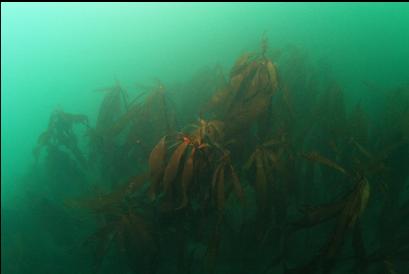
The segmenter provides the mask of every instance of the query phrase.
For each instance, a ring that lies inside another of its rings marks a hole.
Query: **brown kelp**
[[[325,67],[315,67],[302,49],[292,46],[270,50],[267,39],[264,35],[260,51],[243,53],[235,62],[227,75],[220,66],[199,70],[187,84],[165,85],[160,81],[133,98],[117,83],[114,87],[102,90],[105,94],[95,126],[89,125],[85,115],[74,115],[59,111],[52,114],[48,128],[40,137],[35,152],[37,156],[42,148],[64,147],[82,167],[92,166],[92,184],[105,191],[92,191],[66,201],[68,208],[89,213],[98,221],[82,249],[90,246],[95,260],[94,272],[105,271],[104,261],[120,259],[132,273],[260,273],[335,273],[357,271],[361,273],[403,273],[408,267],[408,230],[409,204],[406,196],[409,174],[409,91],[407,87],[398,88],[387,93],[377,116],[370,112],[364,100],[350,106],[343,86],[332,78]],[[84,124],[88,129],[88,149],[78,146],[74,124]]]
[[[48,126],[47,130],[40,135],[37,142],[37,146],[34,148],[33,153],[37,161],[41,151],[45,147],[56,147],[56,148],[61,146],[69,150],[81,166],[83,168],[87,168],[87,161],[85,157],[79,148],[77,138],[73,129],[73,125],[78,123],[82,124],[87,127],[89,127],[88,119],[87,116],[79,114],[70,114],[58,109],[54,111],[50,117]]]

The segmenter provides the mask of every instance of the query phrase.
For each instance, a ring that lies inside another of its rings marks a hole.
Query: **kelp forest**
[[[137,84],[138,93],[128,92],[118,80],[112,86],[93,91],[96,99],[102,99],[94,124],[84,115],[60,108],[51,113],[47,127],[33,146],[35,165],[26,176],[30,207],[38,213],[46,229],[37,233],[51,233],[62,257],[67,256],[60,273],[98,273],[185,274],[230,273],[239,274],[384,273],[388,274],[409,273],[409,201],[408,197],[409,155],[409,85],[384,91],[381,104],[375,112],[362,101],[351,102],[347,97],[348,91],[324,68],[312,61],[304,50],[296,46],[276,48],[264,35],[258,48],[241,54],[227,72],[219,65],[204,68],[181,84],[164,83],[157,79],[153,83]],[[29,269],[35,266],[20,263],[16,260],[13,268]],[[38,184],[47,189],[48,196],[39,195]],[[70,259],[76,257],[75,265]],[[368,89],[379,88],[368,85]]]

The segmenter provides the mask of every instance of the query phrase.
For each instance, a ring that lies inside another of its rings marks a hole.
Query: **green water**
[[[289,224],[303,216],[299,209],[304,205],[328,204],[351,191],[350,181],[320,161],[302,159],[301,152],[316,151],[347,169],[367,178],[371,189],[367,209],[359,216],[365,254],[357,255],[351,240],[358,229],[347,230],[343,246],[337,249],[336,263],[325,272],[327,262],[320,262],[308,273],[408,273],[409,239],[405,234],[396,240],[388,239],[387,235],[399,235],[408,229],[409,111],[409,4],[405,3],[235,3],[161,3],[99,3],[70,4],[66,3],[1,3],[1,141],[2,273],[96,273],[93,264],[94,253],[81,243],[104,223],[102,215],[89,214],[86,210],[66,206],[66,200],[95,196],[98,189],[107,192],[116,190],[114,181],[123,182],[148,170],[148,155],[160,137],[151,129],[160,127],[158,121],[138,127],[139,140],[132,139],[131,147],[140,140],[147,151],[138,147],[131,158],[123,160],[124,150],[98,151],[108,162],[91,170],[79,166],[78,158],[66,151],[53,159],[45,147],[37,164],[32,153],[39,135],[47,129],[50,116],[57,107],[67,113],[87,115],[90,129],[95,128],[102,100],[107,93],[95,91],[119,83],[132,100],[147,91],[140,86],[155,87],[159,80],[166,89],[167,106],[175,122],[166,131],[186,131],[186,127],[201,118],[234,124],[234,120],[201,109],[222,84],[217,80],[222,73],[227,84],[236,60],[246,51],[259,53],[263,33],[268,39],[268,56],[277,70],[278,86],[274,93],[270,135],[259,137],[255,120],[251,122],[251,129],[242,129],[232,134],[233,148],[226,144],[248,201],[243,218],[237,202],[226,202],[222,233],[226,237],[213,265],[207,266],[205,253],[215,220],[210,220],[199,240],[190,234],[202,225],[189,221],[186,212],[146,218],[160,219],[150,231],[160,247],[152,257],[135,250],[110,248],[100,269],[101,273],[256,273],[281,273],[306,264],[323,250],[337,222],[333,221],[289,234]],[[257,213],[257,197],[254,182],[259,174],[255,167],[246,170],[244,166],[258,144],[270,137],[276,137],[284,131],[293,144],[292,156],[285,160],[285,172],[271,171],[284,186],[285,210],[281,213],[279,199],[271,193],[272,215]],[[78,146],[87,161],[92,163],[88,126],[75,125]],[[325,92],[335,86],[343,91],[342,101],[332,92],[325,102]],[[284,173],[295,173],[298,184],[289,186]],[[316,116],[311,115],[320,103],[328,106]],[[308,163],[313,163],[314,180],[307,176]],[[314,124],[312,131],[296,137],[310,124]],[[352,116],[358,103],[365,113]],[[114,142],[121,147],[126,130]],[[142,191],[133,200],[146,202]],[[150,212],[152,204],[140,207],[142,211]],[[264,244],[255,234],[267,235]],[[356,267],[355,261],[365,262],[366,267]],[[315,120],[328,119],[315,127]],[[273,107],[286,105],[291,111]],[[363,127],[367,137],[358,136]],[[337,112],[340,101],[345,110]],[[380,160],[386,169],[378,169]],[[158,267],[147,267],[148,261]],[[239,233],[242,226],[247,233]],[[218,215],[210,210],[209,216]],[[141,104],[147,99],[138,99]]]

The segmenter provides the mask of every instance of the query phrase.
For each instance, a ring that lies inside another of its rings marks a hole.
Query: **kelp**
[[[236,196],[243,205],[244,201],[244,192],[239,180],[238,176],[231,162],[229,154],[225,152],[220,162],[216,167],[213,174],[212,185],[212,191],[214,199],[216,202],[216,206],[220,213],[223,214],[225,205],[225,201],[228,197],[229,192],[225,193],[228,186],[227,182],[233,185],[232,186]]]
[[[158,186],[163,175],[164,169],[165,169],[166,145],[165,140],[167,139],[164,137],[162,137],[158,144],[155,146],[151,153],[149,158],[150,176],[151,183],[150,194],[153,195],[158,191]]]
[[[94,258],[93,270],[98,274],[104,259],[113,246],[116,243],[119,252],[126,255],[130,268],[135,270],[139,268],[138,262],[141,263],[139,258],[134,256],[143,256],[154,257],[157,247],[153,237],[151,224],[149,224],[137,205],[127,203],[127,200],[131,198],[136,192],[140,190],[147,178],[147,174],[143,174],[131,178],[122,186],[110,193],[93,198],[72,200],[66,202],[68,207],[86,209],[92,213],[100,215],[104,217],[104,224],[91,235],[86,240],[83,244],[85,246],[92,246]]]
[[[224,149],[221,143],[223,139],[223,123],[219,121],[206,121],[200,118],[198,125],[194,125],[193,130],[191,134],[180,133],[175,136],[176,140],[170,147],[164,142],[168,137],[163,137],[151,152],[149,160],[151,179],[150,191],[152,198],[161,193],[173,200],[173,209],[181,209],[186,207],[191,199],[190,190],[195,187],[194,183],[201,177],[204,172],[212,174],[211,184],[199,186],[206,189],[199,199],[205,199],[206,195],[210,194],[218,209],[223,212],[225,200],[225,174],[226,172],[227,183],[232,184],[234,190],[239,200],[243,200],[243,191],[240,184],[239,179],[230,160],[228,150]],[[221,158],[213,165],[208,165],[212,160],[218,157]],[[173,150],[168,159],[165,159],[169,149]]]
[[[147,93],[143,102],[138,105],[138,110],[135,111],[135,115],[130,115],[128,120],[130,125],[126,138],[126,143],[131,144],[138,140],[145,146],[147,150],[151,150],[161,137],[165,135],[174,134],[176,125],[175,112],[173,106],[169,103],[168,93],[164,85],[160,82],[158,82],[155,87]]]
[[[100,107],[95,127],[89,126],[86,116],[57,112],[51,116],[48,129],[39,136],[36,155],[46,146],[50,154],[71,154],[76,161],[94,165],[97,189],[107,189],[106,193],[92,192],[85,198],[72,199],[65,202],[70,208],[90,212],[99,219],[96,229],[86,242],[92,244],[96,270],[102,270],[103,258],[109,254],[115,259],[124,258],[133,273],[151,273],[175,270],[179,273],[219,272],[227,268],[232,272],[273,273],[282,264],[285,273],[335,273],[352,266],[362,273],[369,273],[374,269],[388,273],[407,268],[408,249],[407,224],[409,206],[403,195],[407,185],[409,156],[408,96],[406,87],[396,89],[385,97],[379,117],[372,117],[364,100],[349,109],[346,104],[345,88],[329,76],[329,66],[314,67],[302,49],[290,46],[269,51],[267,36],[263,36],[260,49],[255,52],[245,52],[238,57],[228,73],[224,74],[221,65],[200,70],[186,84],[166,85],[158,81],[133,98],[119,85],[100,91],[106,93]],[[77,145],[77,137],[72,127],[81,123],[88,129],[89,151]],[[60,162],[59,166],[48,165],[50,174],[55,166],[69,168],[67,163],[50,156],[49,162]],[[376,238],[376,246],[367,241]]]
[[[108,211],[115,211],[122,201],[128,196],[132,195],[141,188],[148,178],[147,174],[143,174],[131,177],[127,182],[113,191],[107,194],[103,195],[99,195],[95,197],[83,199],[67,200],[66,205],[72,208],[79,208],[88,210],[93,213],[105,213]]]
[[[206,116],[210,105],[213,105],[209,101],[217,90],[227,85],[227,82],[221,65],[217,64],[218,65],[205,67],[196,71],[186,83],[180,83],[177,85],[169,85],[169,92],[174,99],[173,102],[178,113],[184,113],[178,116],[178,121],[183,125],[194,122],[197,117],[208,119],[213,118]]]
[[[101,134],[106,130],[113,125],[117,118],[127,107],[127,101],[123,98],[127,98],[127,95],[125,91],[120,85],[118,81],[117,81],[116,85],[108,88],[101,89],[97,90],[100,91],[107,92],[101,104],[98,115],[95,129],[97,133]]]
[[[163,180],[164,192],[166,193],[170,190],[171,184],[175,179],[177,175],[179,169],[181,158],[183,157],[188,145],[189,140],[183,140],[180,145],[176,148],[170,159],[168,164],[165,169]]]
[[[340,201],[338,202],[323,206],[310,210],[304,219],[297,222],[295,225],[309,226],[316,225],[335,217],[337,218],[336,226],[326,245],[321,254],[320,259],[321,265],[324,273],[329,273],[334,265],[337,256],[346,236],[347,231],[354,230],[356,222],[366,209],[369,197],[370,197],[370,186],[367,179],[358,173],[355,174],[350,171],[348,171],[339,165],[315,152],[304,156],[309,160],[314,161],[327,166],[348,177],[354,184],[353,190]]]
[[[67,113],[61,110],[56,110],[51,114],[47,130],[40,135],[38,139],[36,147],[32,151],[37,162],[41,151],[43,147],[57,146],[57,147],[61,146],[69,150],[78,162],[82,168],[87,168],[87,163],[86,159],[81,151],[78,146],[77,142],[77,138],[72,127],[76,124],[82,124],[86,127],[89,127],[89,124],[87,116],[80,114],[73,114]]]
[[[221,120],[228,122],[226,129],[227,134],[234,134],[236,131],[247,128],[269,110],[271,104],[272,96],[278,87],[277,73],[275,65],[264,55],[264,48],[262,52],[259,56],[245,53],[237,60],[230,73],[230,80],[227,86],[226,86],[216,93],[211,100],[210,108],[218,110],[217,117]]]
[[[304,154],[303,155],[304,157],[310,160],[315,161],[319,163],[327,166],[343,174],[346,174],[346,172],[344,168],[343,168],[338,164],[332,161],[321,155],[316,152],[310,152],[312,153]]]
[[[285,195],[282,191],[283,187],[280,183],[281,176],[288,178],[288,174],[286,174],[286,167],[289,153],[287,141],[285,139],[283,135],[282,137],[273,138],[266,141],[260,145],[258,145],[243,167],[248,170],[255,170],[255,175],[252,179],[256,194],[257,201],[260,212],[265,212],[262,214],[267,214],[273,205],[274,207],[273,198],[279,191],[281,195]],[[282,204],[275,204],[275,206],[282,206]]]
[[[119,251],[127,256],[127,262],[131,269],[135,270],[139,269],[140,258],[136,256],[144,256],[155,257],[156,247],[150,227],[139,214],[133,211],[128,212],[120,213],[112,218],[107,224],[100,228],[87,239],[84,243],[84,245],[94,245],[94,260],[93,269],[95,273],[99,273],[105,256],[106,256],[114,243],[116,244]]]

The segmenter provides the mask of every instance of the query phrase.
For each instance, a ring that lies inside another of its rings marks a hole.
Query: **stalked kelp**
[[[257,54],[245,53],[237,60],[230,72],[230,79],[226,86],[216,93],[211,100],[210,106],[215,109],[217,118],[226,122],[226,135],[234,135],[243,130],[258,124],[258,129],[261,135],[266,129],[262,127],[268,127],[269,119],[271,112],[272,97],[278,86],[278,78],[276,68],[270,59],[266,56],[267,46],[267,41],[264,36],[262,43],[262,47],[261,52]]]
[[[50,155],[50,150],[54,149],[58,150],[63,147],[71,153],[81,166],[82,168],[86,168],[87,164],[86,160],[83,154],[79,149],[77,137],[73,130],[73,125],[79,123],[89,128],[88,119],[85,115],[67,113],[61,110],[55,110],[50,117],[48,126],[47,130],[40,135],[38,139],[37,146],[34,148],[33,153],[37,161],[41,151],[45,146],[48,150]]]
[[[100,107],[96,125],[89,125],[85,116],[58,112],[52,115],[47,131],[41,135],[35,151],[37,156],[42,147],[48,147],[50,155],[57,146],[64,147],[81,168],[97,175],[90,184],[105,191],[93,191],[65,200],[68,208],[90,213],[98,220],[91,235],[79,249],[90,249],[94,257],[93,272],[131,271],[138,273],[333,273],[359,271],[364,274],[379,270],[383,273],[398,273],[408,267],[409,243],[407,223],[400,220],[408,217],[408,199],[402,195],[408,183],[409,149],[409,96],[407,86],[388,93],[382,112],[374,123],[362,102],[348,109],[342,85],[312,65],[304,52],[296,47],[269,50],[267,38],[263,37],[260,51],[245,53],[237,59],[226,79],[220,66],[200,71],[185,85],[171,86],[169,90],[159,81],[145,93],[131,98],[118,82],[113,88],[102,90],[105,95]],[[72,126],[78,122],[87,125],[89,150],[80,150]],[[178,96],[184,96],[181,105],[171,103]]]

